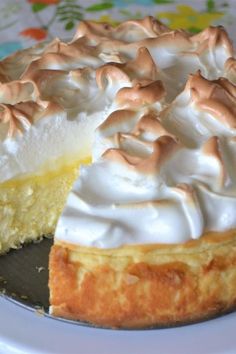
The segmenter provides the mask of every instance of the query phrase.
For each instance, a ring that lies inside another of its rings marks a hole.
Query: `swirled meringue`
[[[128,21],[115,28],[108,25],[89,22],[81,23],[72,41],[66,44],[57,39],[46,45],[41,45],[22,51],[3,60],[0,64],[0,182],[40,172],[43,166],[54,169],[54,162],[63,158],[66,164],[75,159],[82,159],[92,154],[93,164],[89,167],[82,167],[80,179],[75,183],[57,227],[56,239],[98,247],[116,247],[129,243],[183,242],[200,236],[207,230],[222,231],[236,226],[236,218],[234,214],[236,176],[234,171],[236,151],[235,117],[236,109],[236,68],[231,41],[222,27],[211,27],[194,36],[182,30],[173,31],[151,17],[142,20]]]
[[[142,90],[148,90],[148,85],[152,85],[152,80],[155,75],[155,65],[146,49],[142,48],[137,52],[137,58],[120,65],[105,64],[97,55],[97,49],[89,46],[84,37],[68,44],[56,40],[44,47],[40,46],[20,52],[0,62],[0,72],[4,73],[1,85],[0,102],[0,181],[3,182],[15,177],[27,174],[39,173],[43,166],[47,168],[54,168],[56,161],[61,159],[68,164],[76,160],[88,157],[91,151],[94,130],[106,117],[106,113],[113,102],[117,92],[125,88],[138,87]],[[147,58],[147,68],[140,70],[140,62]]]
[[[81,168],[80,177],[74,185],[56,229],[56,240],[88,246],[106,248],[118,247],[128,244],[163,243],[179,243],[198,238],[207,231],[222,231],[236,227],[236,216],[234,212],[236,205],[236,175],[233,167],[236,136],[234,121],[234,111],[236,102],[235,87],[226,79],[222,79],[210,81],[202,77],[199,72],[189,77],[184,90],[172,103],[161,111],[157,111],[151,101],[145,106],[139,101],[138,106],[130,104],[129,108],[113,111],[97,129],[93,149],[93,165]]]
[[[216,80],[210,81],[204,78],[198,73],[191,76],[187,82],[185,89],[169,106],[162,116],[162,120],[164,127],[175,134],[185,144],[189,146],[197,146],[205,141],[212,136],[224,136],[231,137],[235,135],[235,126],[236,120],[235,116],[236,102],[236,92],[235,87],[229,80],[222,78]],[[185,129],[182,128],[184,124]]]

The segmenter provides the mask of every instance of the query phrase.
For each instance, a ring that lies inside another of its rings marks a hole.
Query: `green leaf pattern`
[[[101,11],[106,10],[113,8],[113,4],[110,2],[102,2],[104,3],[96,4],[92,5],[86,8],[86,11],[91,12]]]
[[[70,30],[74,27],[77,22],[83,19],[83,8],[79,5],[77,4],[75,0],[65,0],[60,2],[57,8],[56,13],[57,20],[64,23],[64,29],[66,30]]]
[[[48,6],[47,4],[39,3],[34,3],[32,6],[32,10],[33,12],[37,12],[41,11],[47,7]]]

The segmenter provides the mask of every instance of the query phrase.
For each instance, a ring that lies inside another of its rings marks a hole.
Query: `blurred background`
[[[108,22],[113,26],[124,20],[141,18],[147,15],[151,15],[159,19],[174,29],[181,28],[196,33],[211,25],[224,25],[232,37],[236,31],[236,0],[194,0],[196,1],[180,0],[83,0],[0,0],[0,59],[17,50],[28,47],[41,41],[50,40],[56,37],[67,40],[72,37],[80,20],[94,20],[100,22]]]

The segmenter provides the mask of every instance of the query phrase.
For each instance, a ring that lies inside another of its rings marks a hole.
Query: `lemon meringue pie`
[[[176,325],[208,318],[233,309],[236,305],[236,178],[235,174],[236,138],[236,63],[231,42],[223,27],[211,27],[194,36],[182,30],[173,31],[153,18],[148,17],[141,20],[127,21],[114,28],[108,25],[91,22],[81,22],[72,41],[66,44],[57,39],[46,45],[40,45],[17,53],[0,62],[0,199],[0,253],[4,252],[25,242],[55,233],[49,264],[50,311],[53,315],[89,322],[103,327],[133,328]]]
[[[176,325],[205,319],[230,310],[236,306],[236,230],[235,156],[236,118],[235,61],[230,40],[222,27],[209,28],[194,36],[182,31],[172,31],[150,18],[144,20],[127,22],[114,29],[107,26],[89,23],[82,24],[75,38],[89,38],[93,47],[107,54],[113,52],[123,61],[118,63],[113,55],[112,62],[101,66],[96,71],[97,83],[104,91],[109,88],[113,78],[122,83],[107,111],[107,118],[95,129],[91,165],[81,165],[80,174],[69,193],[65,206],[57,224],[54,241],[50,256],[50,310],[53,315],[90,322],[99,326],[122,328],[133,328]],[[126,35],[122,34],[126,26]]]

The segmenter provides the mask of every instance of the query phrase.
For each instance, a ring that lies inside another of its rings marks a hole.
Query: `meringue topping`
[[[150,16],[144,19],[128,21],[114,28],[107,24],[99,24],[92,22],[81,22],[72,42],[65,43],[57,39],[46,45],[40,45],[17,53],[0,62],[0,182],[38,172],[46,165],[50,169],[54,161],[63,158],[66,163],[84,158],[92,154],[92,166],[81,167],[80,176],[70,194],[56,231],[56,240],[98,247],[116,247],[131,243],[177,243],[200,237],[206,231],[220,231],[236,227],[235,207],[236,203],[236,177],[234,168],[236,161],[236,122],[236,68],[231,41],[222,27],[211,27],[194,36],[182,30],[173,31]]]
[[[227,80],[228,79],[222,78],[210,82],[205,79],[198,73],[197,75],[191,76],[188,82],[190,93],[192,99],[196,104],[199,109],[209,113],[225,125],[230,128],[235,129],[236,125],[236,107],[235,103],[236,95],[236,87]]]
[[[175,137],[173,130],[169,133],[168,126],[163,126],[165,119],[152,111],[152,104],[144,108],[141,103],[138,110],[121,110],[113,112],[97,130],[93,151],[93,165],[81,168],[80,177],[76,182],[68,198],[66,206],[58,223],[56,234],[56,240],[77,243],[87,246],[107,248],[118,247],[125,244],[156,243],[177,243],[197,238],[207,231],[221,231],[236,226],[236,216],[232,213],[236,202],[236,190],[235,179],[225,172],[228,164],[228,147],[224,142],[227,137],[224,133],[219,137],[212,135],[194,147],[184,145],[178,133]],[[224,219],[220,214],[223,209],[222,205],[218,208],[219,201],[226,206]],[[214,206],[214,214],[207,204],[208,197],[210,205]],[[213,226],[214,217],[218,219],[217,227]],[[185,131],[186,116],[181,127]],[[168,115],[169,111],[165,109],[162,113]],[[189,104],[193,104],[190,96]],[[191,86],[187,83],[186,90]],[[181,98],[177,97],[176,102]]]
[[[132,42],[143,39],[156,37],[160,34],[171,30],[163,24],[149,15],[143,19],[137,20],[130,20],[122,23],[114,28],[110,25],[105,23],[98,23],[90,21],[85,21],[80,23],[73,39],[73,41],[79,38],[83,37],[87,37],[93,42],[99,42],[104,39],[114,39],[126,42]]]
[[[161,100],[165,95],[165,90],[162,82],[159,79],[158,81],[146,82],[147,81],[137,83],[132,88],[126,87],[120,89],[116,95],[116,102],[123,107],[133,107],[143,105],[149,105]]]
[[[81,168],[80,176],[74,185],[56,229],[56,240],[88,246],[106,248],[119,247],[126,244],[171,243],[179,243],[198,238],[207,231],[221,231],[236,227],[236,217],[233,211],[236,204],[236,174],[230,163],[234,155],[236,136],[234,124],[234,112],[236,101],[234,85],[225,78],[210,81],[197,72],[189,76],[184,89],[171,103],[165,101],[166,84],[159,86],[160,81],[150,80],[143,88],[156,87],[150,92],[141,91],[142,81],[137,88],[132,81],[131,86],[120,89],[115,96],[115,101],[106,120],[96,129],[93,147],[93,162],[91,166]],[[160,105],[156,106],[156,97]]]

